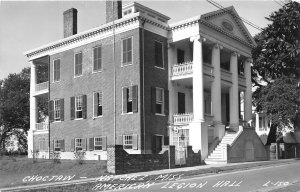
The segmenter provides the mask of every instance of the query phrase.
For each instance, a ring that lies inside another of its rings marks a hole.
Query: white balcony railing
[[[48,89],[49,82],[47,81],[42,83],[36,84],[35,90],[36,92],[46,90]]]
[[[46,122],[42,122],[40,123],[36,123],[36,129],[37,131],[48,130],[48,123]]]
[[[173,116],[173,120],[174,124],[180,125],[181,123],[181,125],[184,124],[188,124],[192,122],[193,120],[193,113],[185,113],[183,114],[174,114]]]
[[[178,64],[174,64],[172,68],[172,76],[179,76],[183,75],[192,74],[193,72],[193,63],[192,61],[188,61],[183,63]]]

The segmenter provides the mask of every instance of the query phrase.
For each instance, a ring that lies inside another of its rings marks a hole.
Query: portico
[[[169,40],[168,54],[169,58],[169,72],[170,122],[178,133],[173,133],[171,125],[170,132],[171,144],[177,145],[172,140],[176,140],[176,135],[187,140],[185,143],[193,147],[194,152],[201,151],[203,161],[209,154],[209,148],[216,140],[220,141],[224,136],[226,130],[237,133],[244,129],[240,125],[240,121],[249,121],[251,117],[251,65],[250,61],[251,53],[251,49],[245,49],[245,46],[238,43],[234,40],[223,39],[223,35],[218,33],[201,23],[201,19],[194,18],[171,27],[173,36]],[[240,102],[242,98],[240,96],[243,91],[244,99],[244,108],[241,110]]]

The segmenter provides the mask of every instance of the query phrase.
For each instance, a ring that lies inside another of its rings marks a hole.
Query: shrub
[[[58,151],[53,151],[55,152],[51,152],[50,156],[51,154],[51,159],[52,159],[54,164],[60,164],[61,163],[61,159],[60,152]]]
[[[81,165],[84,163],[85,156],[86,152],[84,151],[75,151],[74,154],[74,158],[75,158],[77,163]]]
[[[38,159],[39,155],[39,151],[37,150],[35,151],[31,151],[32,155],[32,159],[33,163],[36,163]]]

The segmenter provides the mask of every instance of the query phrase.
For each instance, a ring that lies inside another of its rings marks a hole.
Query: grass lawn
[[[62,181],[57,178],[61,175],[65,178],[67,176],[71,176],[76,175],[71,180],[77,179],[81,179],[82,176],[88,178],[100,176],[106,174],[106,161],[86,161],[85,160],[83,164],[79,164],[77,160],[61,160],[61,163],[54,163],[53,160],[39,159],[34,164],[32,159],[28,159],[27,156],[20,156],[15,158],[14,160],[6,156],[0,156],[0,188],[13,187],[24,185],[29,185],[43,183],[55,182]],[[40,176],[45,180],[36,181],[37,179],[31,179],[34,181],[28,181],[31,177],[38,175],[36,178]],[[22,180],[26,177],[25,181]],[[54,176],[59,176],[57,177],[52,177]],[[50,181],[51,177],[53,179]]]

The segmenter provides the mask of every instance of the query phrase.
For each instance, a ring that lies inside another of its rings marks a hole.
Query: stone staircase
[[[238,133],[234,132],[226,132],[224,137],[223,137],[221,141],[209,156],[205,159],[205,163],[208,164],[226,164],[227,162],[227,155],[224,153],[227,153],[226,147],[228,146],[226,145],[231,145],[235,139],[238,135]]]

